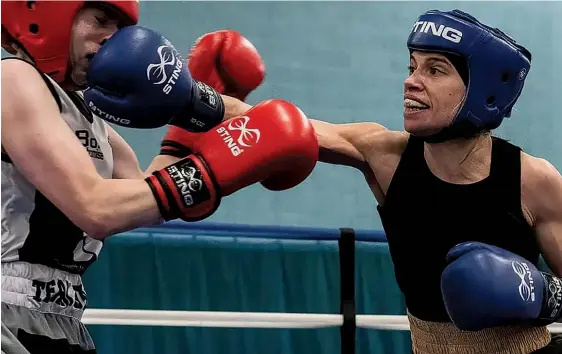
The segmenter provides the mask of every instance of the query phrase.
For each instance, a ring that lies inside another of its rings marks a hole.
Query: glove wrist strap
[[[164,188],[161,180],[160,179],[160,171],[156,171],[150,176],[144,179],[149,186],[154,196],[157,203],[158,208],[163,220],[167,221],[178,218],[175,215],[179,212],[177,206],[173,202],[173,196],[170,189]]]
[[[181,218],[186,221],[196,221],[205,218],[214,212],[219,206],[221,197],[216,180],[202,158],[192,154],[191,156],[168,166],[162,170],[155,171],[152,175],[145,179],[149,185],[156,199],[162,217],[167,221],[173,219]],[[191,212],[194,216],[190,216]]]
[[[541,272],[545,286],[544,288],[543,305],[537,322],[547,325],[556,322],[560,322],[562,319],[562,279],[556,277],[547,273]]]
[[[212,128],[221,123],[224,119],[225,109],[224,102],[220,94],[210,86],[202,82],[193,80],[192,95],[191,99],[182,111],[169,123],[185,129],[191,132],[199,133],[208,131]]]
[[[161,143],[160,155],[164,155],[176,157],[181,158],[188,156],[192,154],[192,150],[178,142],[165,139]]]

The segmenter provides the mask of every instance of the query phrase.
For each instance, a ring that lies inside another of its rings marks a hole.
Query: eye
[[[415,69],[414,67],[410,65],[409,67],[408,65],[408,71],[409,75],[412,75],[415,70]]]
[[[107,17],[105,16],[95,16],[95,18],[98,24],[103,25],[105,25],[108,21]]]
[[[429,70],[430,74],[433,75],[443,74],[444,72],[437,67],[431,67]]]

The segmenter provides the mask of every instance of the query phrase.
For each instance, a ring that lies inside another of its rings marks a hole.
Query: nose
[[[116,26],[111,26],[111,28],[108,28],[102,36],[100,43],[100,46],[102,46],[118,31],[118,27]]]
[[[404,91],[410,91],[415,90],[413,91],[418,91],[423,89],[423,84],[416,71],[415,71],[407,77],[404,82]]]

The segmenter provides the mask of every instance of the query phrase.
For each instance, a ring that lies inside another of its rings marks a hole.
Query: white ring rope
[[[230,312],[184,311],[142,310],[136,310],[86,309],[81,322],[88,325],[121,325],[207,327],[248,328],[317,328],[338,327],[343,324],[343,315],[335,314],[274,313]],[[409,327],[407,316],[383,315],[356,315],[356,325],[360,328],[408,331]],[[562,333],[562,324],[554,324],[547,327],[553,333]]]

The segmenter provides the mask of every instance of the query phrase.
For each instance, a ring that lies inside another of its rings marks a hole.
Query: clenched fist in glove
[[[467,242],[456,246],[450,250],[447,256],[448,265],[442,274],[441,287],[444,303],[451,320],[460,330],[478,330],[496,326],[528,323],[539,325],[545,325],[562,320],[562,279],[540,271],[529,261],[513,253],[501,248],[478,242]]]
[[[265,65],[259,53],[250,41],[234,30],[221,30],[206,34],[199,38],[192,48],[188,56],[188,66],[193,78],[209,85],[222,94],[237,98],[242,101],[263,82],[265,75]]]
[[[84,100],[94,114],[105,120],[122,126],[136,128],[155,128],[171,123],[192,132],[204,132],[221,122],[224,117],[224,103],[220,94],[206,84],[193,79],[189,72],[184,59],[167,39],[153,30],[140,26],[128,26],[116,32],[99,50],[91,61],[87,74],[88,88],[84,93]]]
[[[212,214],[219,205],[222,198],[257,182],[264,182],[289,176],[292,186],[302,182],[313,170],[317,161],[319,148],[315,133],[308,119],[299,108],[288,102],[281,100],[267,100],[255,106],[243,116],[233,118],[220,124],[208,132],[200,134],[193,146],[193,154],[155,173],[146,179],[156,197],[162,216],[167,220],[178,218],[188,221],[202,220]],[[300,182],[293,177],[296,168],[299,169]]]

